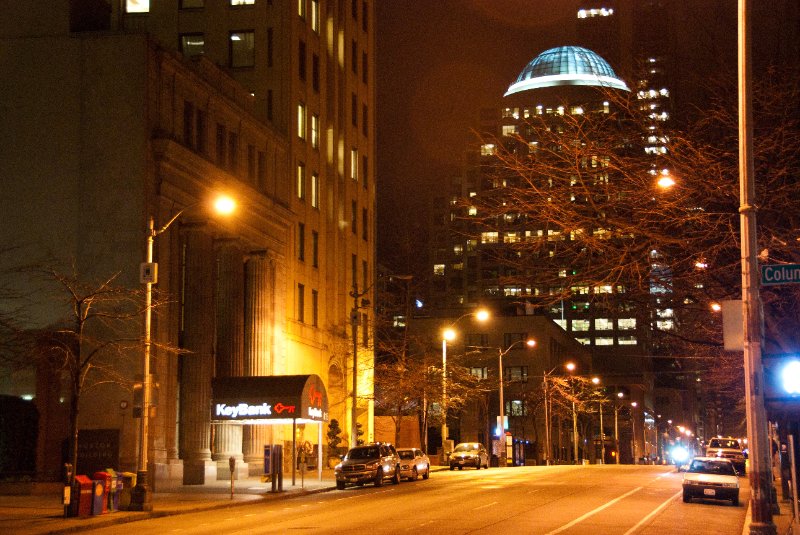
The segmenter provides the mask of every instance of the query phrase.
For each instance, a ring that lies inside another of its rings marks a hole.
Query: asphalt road
[[[97,530],[96,533],[155,534],[182,533],[203,534],[304,533],[327,534],[339,533],[394,534],[464,534],[471,533],[628,535],[633,534],[690,534],[705,533],[740,535],[743,529],[749,496],[746,477],[741,479],[741,505],[735,508],[727,502],[694,502],[686,505],[681,499],[681,475],[671,466],[590,465],[579,466],[526,467],[432,473],[431,479],[373,488],[368,486],[239,507],[149,520]]]

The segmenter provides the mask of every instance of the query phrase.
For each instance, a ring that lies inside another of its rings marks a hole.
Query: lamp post
[[[499,354],[498,362],[499,366],[499,427],[498,432],[502,445],[502,452],[499,464],[501,466],[507,466],[507,454],[505,440],[505,425],[504,402],[504,386],[503,363],[503,356],[507,354],[515,346],[524,342],[530,349],[536,345],[536,341],[531,338],[526,340],[519,340],[513,343],[504,350],[498,348]]]
[[[635,419],[633,410],[631,410],[630,417],[631,417],[632,447],[632,451],[634,464],[638,464],[637,447],[636,435],[635,428]],[[634,400],[631,404],[631,408],[636,408],[638,404]]]
[[[603,409],[602,396],[599,401],[599,423],[600,429],[601,451],[600,464],[604,464],[605,454],[604,430],[603,425]],[[597,376],[592,378],[592,383],[596,385],[600,384],[600,380]]]
[[[148,217],[148,226],[146,236],[146,261],[140,265],[140,282],[145,285],[144,333],[142,369],[142,401],[138,451],[137,484],[132,490],[129,509],[136,511],[152,511],[152,497],[147,480],[149,420],[150,406],[152,394],[152,384],[150,376],[151,333],[152,317],[152,286],[157,283],[157,264],[153,260],[153,248],[155,238],[167,230],[184,212],[201,203],[194,203],[179,211],[164,225],[156,231],[153,216]],[[214,210],[224,216],[234,212],[236,205],[232,198],[225,196],[219,196],[213,203]]]
[[[447,425],[447,342],[456,339],[456,332],[453,328],[460,320],[468,316],[475,316],[477,320],[481,322],[486,321],[489,317],[489,313],[485,308],[462,315],[458,318],[442,331],[442,402],[441,406],[442,412],[441,438],[442,444],[442,463],[446,462],[445,453],[448,430]]]
[[[351,419],[350,448],[354,447],[358,445],[357,399],[358,399],[358,327],[360,323],[360,314],[359,309],[370,306],[370,301],[363,297],[369,292],[369,288],[365,288],[362,292],[358,292],[358,285],[354,278],[352,288],[350,295],[353,299],[353,306],[351,310],[350,316],[352,332],[353,352],[352,375],[351,410]]]
[[[574,398],[574,392],[572,392],[573,398],[571,402],[572,406],[573,432],[573,462],[577,463],[578,459],[578,445],[577,422],[577,415]],[[576,369],[576,365],[572,362],[568,362],[565,367],[571,374]],[[571,392],[573,389],[572,379],[570,380]]]
[[[616,450],[615,463],[620,464],[619,434],[618,425],[618,413],[621,406],[615,403],[614,408],[614,426],[615,446]],[[623,392],[618,392],[617,397],[621,400],[624,396]]]

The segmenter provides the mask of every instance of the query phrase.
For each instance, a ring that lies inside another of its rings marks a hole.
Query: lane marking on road
[[[527,494],[531,494],[537,492],[538,492],[542,489],[533,489],[535,490],[531,490],[527,492]]]
[[[554,530],[547,533],[546,535],[554,535],[566,530],[575,525],[607,508],[627,497],[643,489],[643,487],[638,487],[626,493],[585,514],[566,524]]]
[[[682,494],[682,489],[672,496],[660,505],[649,514],[641,520],[623,535],[630,535],[640,528],[644,524],[657,514],[663,509],[671,502],[675,499]]]
[[[479,510],[485,508],[490,507],[497,504],[498,503],[497,501],[474,508],[473,510]]]

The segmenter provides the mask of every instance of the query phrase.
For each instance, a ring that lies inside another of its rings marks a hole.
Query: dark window
[[[351,225],[353,234],[357,234],[357,205],[356,201],[351,201]]]
[[[319,92],[320,86],[320,71],[319,56],[313,53],[312,58],[312,87],[315,92]]]
[[[362,76],[362,82],[367,85],[368,81],[368,56],[366,52],[362,52],[362,70],[361,68]]]
[[[361,313],[361,323],[362,345],[364,347],[369,347],[369,317],[367,313]]]
[[[352,283],[354,287],[357,285],[357,258],[355,254],[351,254],[351,275]]]
[[[226,130],[224,125],[218,123],[216,129],[216,162],[219,167],[224,167],[226,162],[226,152],[225,154],[227,136],[226,135]]]
[[[351,93],[351,120],[353,126],[358,126],[358,108],[357,97],[355,93]]]
[[[234,132],[230,132],[228,138],[228,167],[231,172],[235,174],[238,170],[238,143],[239,141],[238,134]]]
[[[193,149],[195,140],[194,126],[195,112],[193,103],[184,100],[183,121],[183,142],[185,146]]]
[[[256,153],[255,146],[249,144],[247,148],[247,175],[248,181],[252,184],[257,184],[256,173]]]
[[[198,109],[196,112],[196,142],[195,149],[198,153],[203,155],[207,153],[207,133],[206,116],[205,111]]]
[[[303,284],[298,283],[297,288],[297,320],[302,323],[304,322],[304,314],[305,302],[304,304],[305,296],[305,288]]]
[[[180,0],[180,8],[185,9],[204,8],[204,0]]]
[[[317,290],[312,290],[312,325],[316,327],[318,324],[318,303],[319,299],[318,298],[319,295]]]
[[[482,333],[468,333],[466,340],[466,345],[472,347],[488,347],[488,334]]]
[[[505,366],[504,369],[504,381],[510,381],[521,382],[526,383],[528,379],[528,366]]]
[[[319,251],[319,233],[316,231],[312,231],[312,267],[318,267]]]
[[[273,36],[273,28],[267,28],[267,41],[266,45],[267,49],[267,66],[272,68],[273,64],[274,49]]]
[[[368,211],[365,207],[362,210],[362,239],[366,241],[368,238]]]
[[[361,176],[364,189],[367,189],[368,177],[368,157],[364,154],[362,157],[362,163]]]
[[[365,137],[368,136],[368,109],[366,105],[367,104],[362,104],[362,132]]]
[[[298,47],[298,73],[300,80],[305,81],[306,79],[306,43],[301,40]]]
[[[305,227],[304,223],[298,223],[298,235],[297,239],[298,253],[298,258],[301,262],[305,260]]]
[[[365,0],[362,4],[362,28],[365,33],[368,29],[368,8],[367,3]]]
[[[272,121],[273,117],[273,90],[268,88],[267,93],[267,119]]]
[[[351,66],[352,72],[357,74],[358,60],[357,42],[354,39],[351,43]]]
[[[263,191],[266,189],[266,176],[267,172],[266,167],[266,155],[264,151],[258,151],[257,170],[257,180],[258,188]]]
[[[522,345],[522,341],[526,339],[526,333],[504,333],[504,340],[503,342],[504,348],[508,348],[514,344]]]
[[[351,14],[353,19],[357,21],[358,13],[357,4],[357,0],[351,0]]]

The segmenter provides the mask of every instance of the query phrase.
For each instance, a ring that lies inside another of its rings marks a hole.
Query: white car
[[[423,451],[418,448],[397,448],[397,452],[400,459],[400,471],[401,477],[406,478],[412,481],[416,481],[420,475],[427,480],[430,475],[430,461],[428,457]]]
[[[683,477],[683,501],[688,503],[694,498],[721,500],[730,500],[734,506],[739,506],[739,482],[737,473],[733,464],[729,459],[714,457],[694,457]]]

